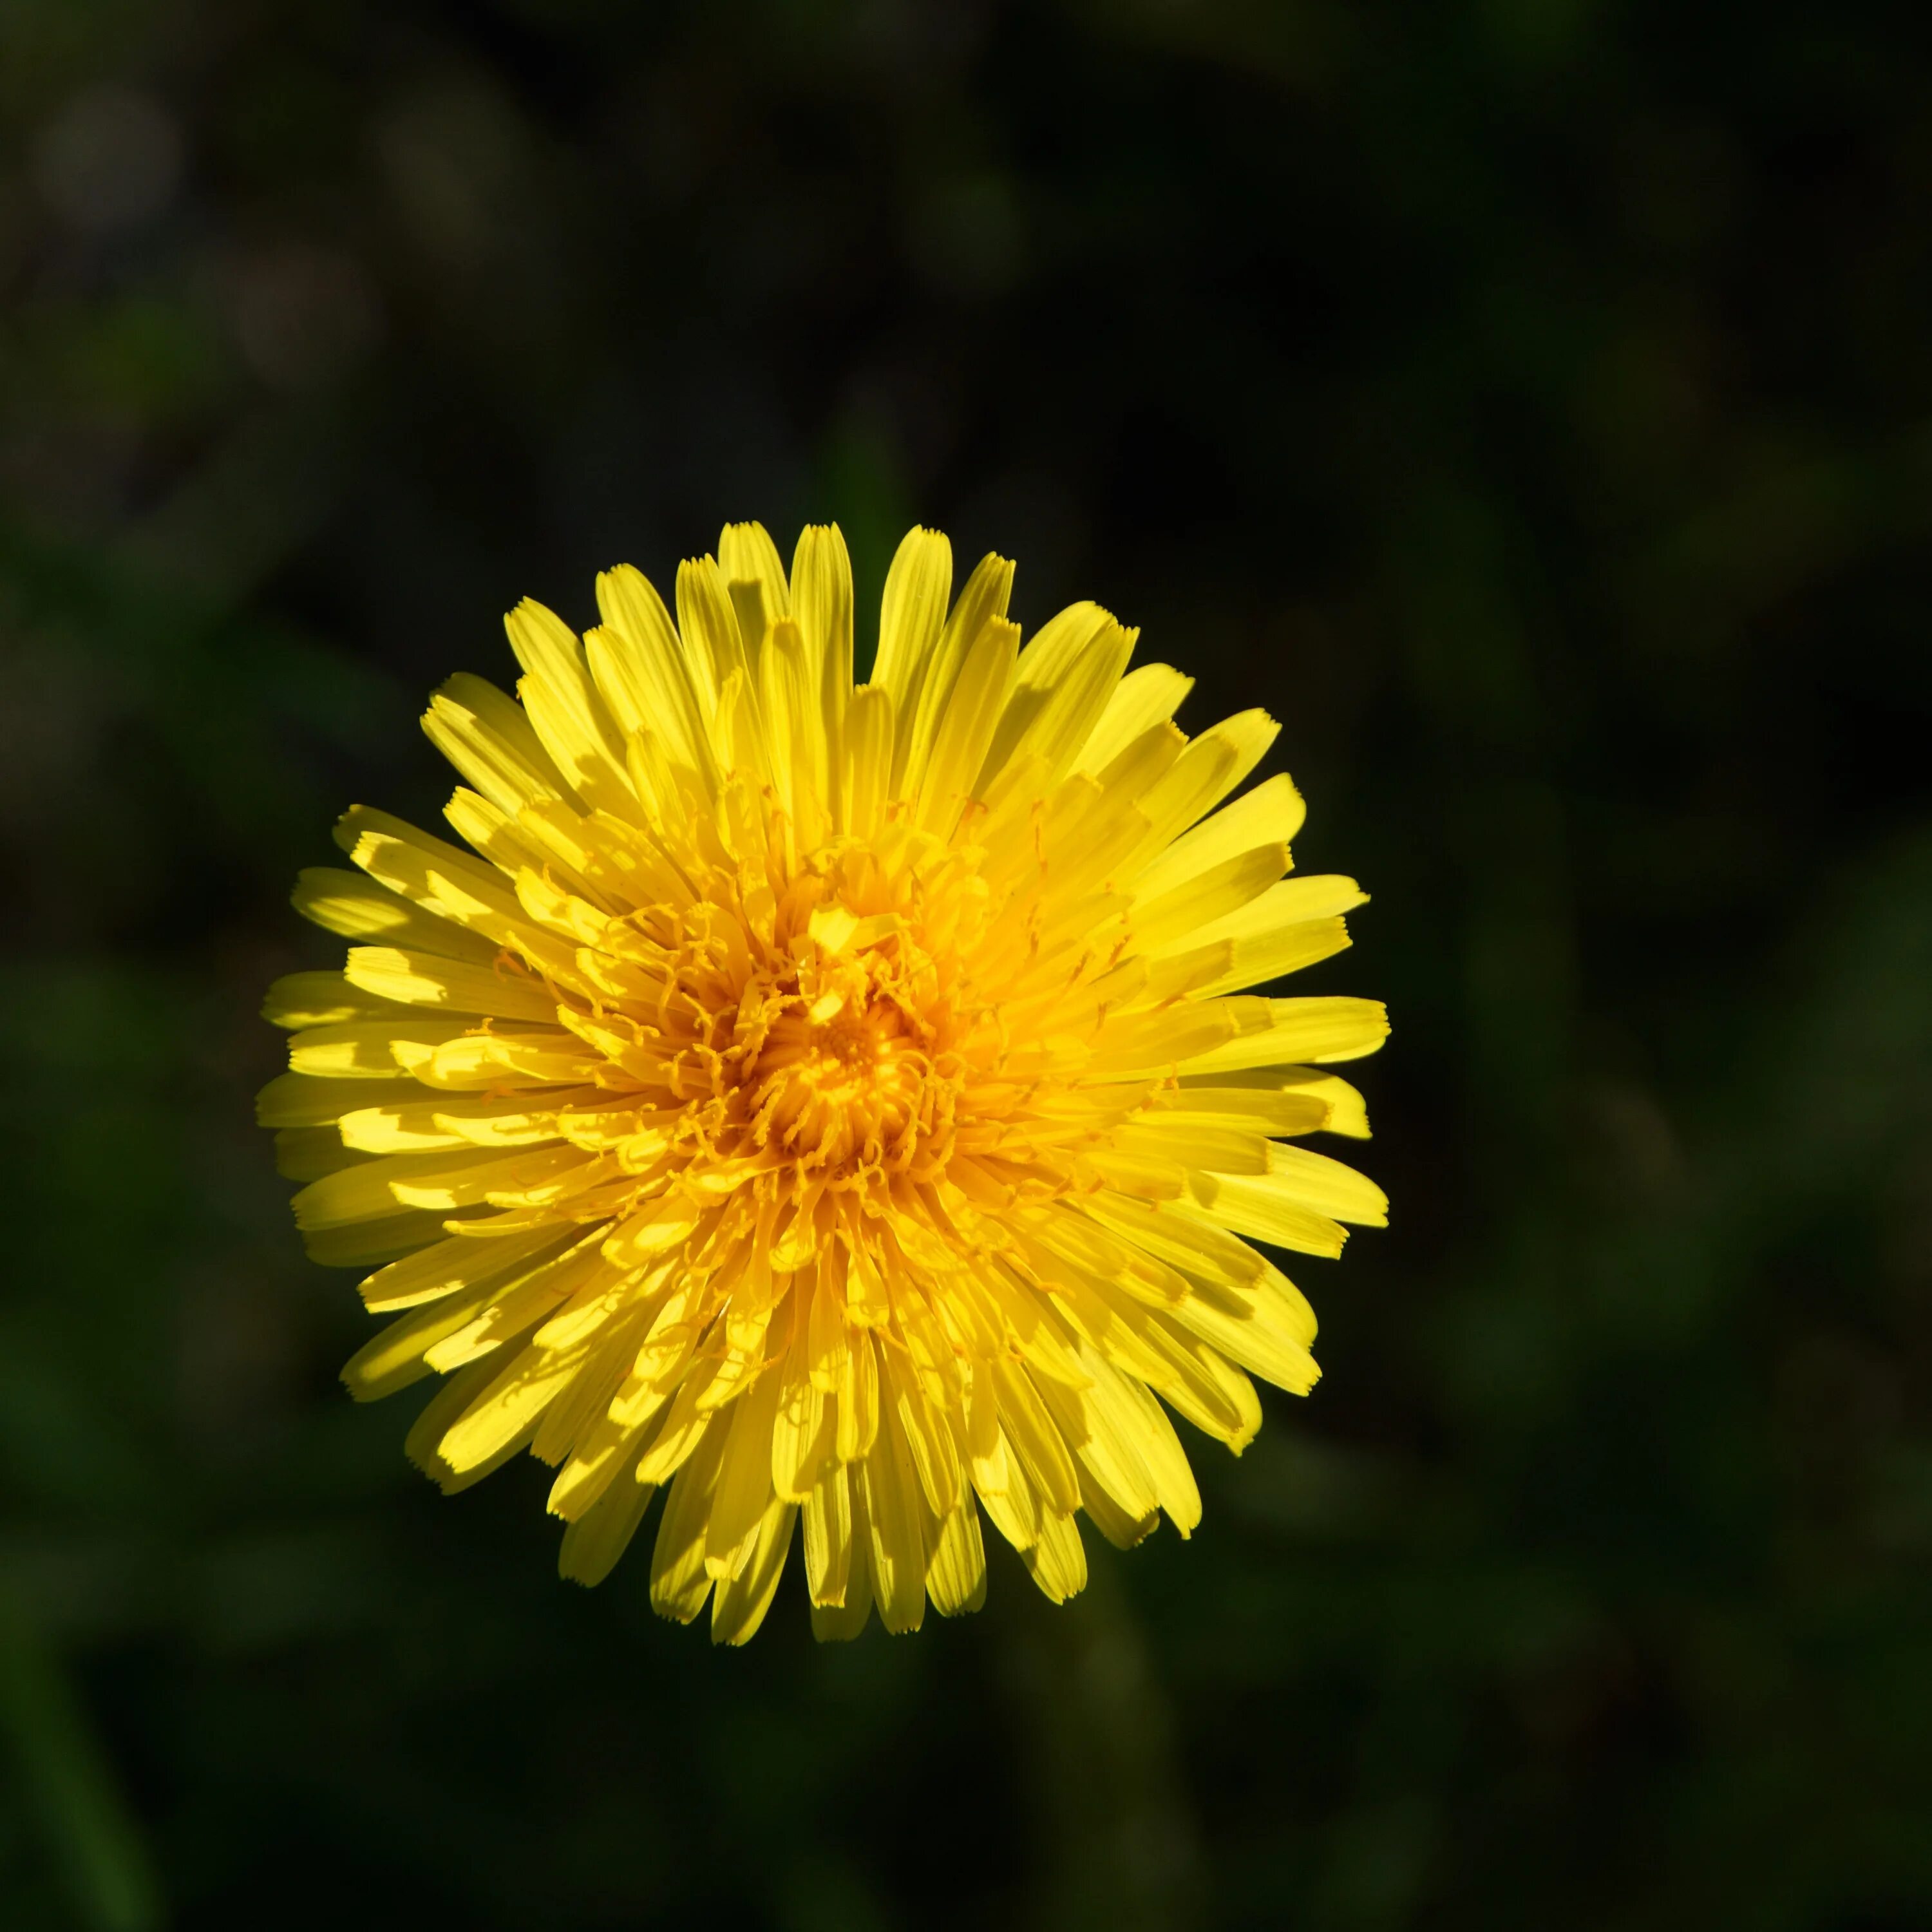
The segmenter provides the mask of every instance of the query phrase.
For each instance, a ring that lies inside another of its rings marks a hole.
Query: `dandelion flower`
[[[392,1317],[344,1372],[359,1399],[446,1377],[409,1432],[408,1453],[448,1491],[471,1484],[524,1448],[552,1468],[564,1576],[602,1580],[664,1491],[650,1577],[656,1608],[687,1622],[710,1600],[714,1641],[744,1642],[770,1606],[799,1522],[813,1627],[824,1638],[976,1608],[986,1588],[982,1514],[1055,1602],[1084,1585],[1080,1512],[1122,1547],[1167,1521],[1186,1538],[1201,1502],[1168,1411],[1239,1452],[1262,1421],[1251,1375],[1299,1394],[1314,1384],[1313,1316],[1266,1248],[1337,1256],[1348,1222],[1382,1224],[1382,1192],[1297,1137],[1368,1132],[1360,1096],[1325,1067],[1374,1052],[1388,1028],[1375,1001],[1240,994],[1340,950],[1361,892],[1344,877],[1286,878],[1304,804],[1285,775],[1231,797],[1270,747],[1276,725],[1251,710],[1190,739],[1171,721],[1191,681],[1162,664],[1127,670],[1137,634],[1091,602],[1060,611],[1025,643],[1006,614],[1013,566],[988,556],[954,598],[946,538],[914,530],[887,575],[872,680],[854,687],[851,574],[836,527],[806,530],[788,573],[764,529],[742,524],[676,575],[675,622],[646,579],[626,566],[599,578],[600,625],[584,638],[527,601],[508,617],[518,697],[460,674],[434,694],[424,728],[463,778],[446,815],[467,850],[374,809],[352,808],[336,834],[357,869],[304,872],[296,907],[351,943],[344,970],[284,977],[266,1011],[292,1032],[290,1067],[261,1096],[315,1258],[362,1270],[367,1307]]]

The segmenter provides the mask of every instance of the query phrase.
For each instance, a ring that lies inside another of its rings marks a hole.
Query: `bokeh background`
[[[9,1927],[616,1926],[1496,1928],[1898,1932],[1932,1923],[1932,19],[1908,4],[989,0],[4,0],[0,8],[0,784],[5,1285],[0,1290],[0,1918]],[[1237,1461],[1202,1442],[1202,1531],[1095,1558],[1088,1593],[1054,1612],[1001,1557],[983,1616],[818,1651],[796,1577],[747,1654],[653,1620],[638,1557],[594,1594],[559,1583],[535,1464],[446,1502],[400,1457],[409,1402],[356,1409],[334,1379],[363,1330],[349,1281],[303,1261],[250,1103],[279,1052],[254,1007],[272,974],[330,957],[284,896],[352,800],[433,818],[448,781],[413,721],[453,668],[508,675],[500,614],[525,592],[586,622],[595,569],[626,559],[659,577],[745,517],[841,521],[867,591],[910,520],[1019,559],[1018,616],[1093,594],[1201,680],[1187,721],[1265,702],[1312,808],[1299,858],[1370,886],[1355,946],[1310,983],[1389,998],[1395,1039],[1364,1071],[1395,1225],[1295,1270],[1322,1311],[1326,1380]]]

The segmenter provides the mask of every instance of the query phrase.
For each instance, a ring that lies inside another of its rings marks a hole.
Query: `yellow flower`
[[[424,727],[463,777],[446,815],[476,855],[362,806],[337,831],[358,872],[304,872],[296,907],[352,944],[344,970],[278,981],[266,1012],[293,1032],[290,1066],[261,1096],[315,1258],[363,1268],[368,1307],[395,1316],[344,1370],[358,1399],[447,1376],[410,1432],[409,1454],[451,1491],[526,1448],[554,1467],[564,1575],[592,1584],[608,1574],[662,1488],[650,1588],[659,1612],[688,1622],[711,1596],[713,1640],[745,1641],[770,1604],[800,1516],[813,1626],[821,1638],[856,1635],[874,1608],[895,1632],[983,1600],[982,1512],[1056,1602],[1084,1583],[1079,1510],[1123,1547],[1168,1520],[1187,1537],[1200,1499],[1166,1406],[1239,1452],[1262,1420],[1250,1374],[1305,1394],[1316,1322],[1301,1294],[1248,1241],[1332,1257],[1349,1222],[1383,1223],[1382,1192],[1292,1136],[1368,1132],[1360,1096],[1322,1066],[1374,1052],[1388,1024],[1372,1000],[1230,996],[1339,951],[1360,891],[1342,877],[1284,879],[1304,805],[1285,775],[1222,804],[1269,748],[1277,727],[1256,710],[1189,739],[1170,721],[1192,680],[1160,664],[1126,671],[1137,634],[1090,602],[1058,614],[1025,644],[1006,613],[1013,566],[989,555],[954,599],[946,538],[913,530],[887,576],[872,680],[854,687],[851,574],[837,528],[806,529],[788,574],[764,529],[745,524],[677,574],[676,626],[649,582],[626,566],[599,578],[600,626],[584,639],[530,602],[508,618],[521,704],[462,674],[434,695]]]

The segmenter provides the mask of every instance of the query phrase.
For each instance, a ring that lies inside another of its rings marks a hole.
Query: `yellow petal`
[[[1185,1072],[1227,1064],[1216,1055],[1234,1054],[1238,1065],[1255,1064],[1241,1057],[1250,1040],[1265,1037],[1274,1023],[1270,1006],[1292,1003],[1229,998],[1209,1004],[1180,1005],[1151,1014],[1129,1012],[1107,1019],[1086,1070],[1090,1078],[1112,1078],[1174,1068]]]
[[[596,1505],[567,1525],[560,1547],[559,1574],[565,1580],[592,1587],[606,1579],[636,1533],[656,1493],[654,1488],[621,1478],[626,1472],[620,1468]]]
[[[723,1426],[713,1422],[680,1467],[669,1488],[653,1552],[650,1588],[651,1604],[659,1616],[683,1624],[692,1622],[703,1606],[713,1583],[704,1560],[706,1526],[727,1432]]]
[[[1190,1118],[1163,1112],[1128,1123],[1117,1132],[1114,1144],[1129,1152],[1138,1151],[1183,1167],[1226,1174],[1261,1174],[1268,1172],[1269,1146],[1264,1127],[1257,1120],[1240,1125],[1230,1120]]]
[[[836,1462],[823,1471],[804,1504],[804,1538],[808,1594],[814,1606],[838,1607],[844,1602],[852,1560],[852,1514],[848,1466]]]
[[[487,939],[432,915],[362,874],[333,868],[308,868],[300,872],[292,902],[298,912],[323,928],[347,938],[370,939],[457,958],[490,961],[498,949]]]
[[[601,696],[578,638],[554,613],[526,598],[505,619],[509,641],[526,673],[518,688],[531,724],[554,765],[586,806],[626,815],[634,808],[634,797],[626,771],[622,731]]]
[[[761,620],[757,638],[746,634],[743,638],[748,657],[755,668],[757,652],[766,625],[790,614],[788,584],[782,560],[772,538],[760,524],[727,524],[722,531],[717,554],[719,566],[737,605],[737,586],[757,586]]]
[[[854,1468],[866,1495],[873,1574],[880,1618],[888,1631],[898,1634],[918,1630],[923,1618],[928,1555],[926,1508],[907,1444],[895,1413],[888,1408],[881,1414],[878,1441],[872,1454]]]
[[[984,626],[960,673],[943,719],[939,724],[918,789],[916,822],[942,837],[949,836],[964,805],[968,801],[1000,712],[1016,659],[1019,634],[1018,627],[1002,620],[991,620]]]
[[[622,566],[598,576],[596,596],[604,626],[590,634],[585,644],[588,667],[614,721],[626,734],[649,734],[663,742],[671,762],[704,785],[708,795],[716,777],[708,724],[675,628],[653,586],[632,566]]]
[[[374,1154],[418,1152],[470,1145],[500,1148],[538,1144],[563,1137],[559,1112],[568,1104],[579,1104],[596,1098],[596,1089],[566,1090],[556,1096],[556,1108],[534,1112],[525,1094],[470,1099],[447,1094],[422,1098],[426,1091],[418,1085],[409,1100],[345,1112],[338,1125],[346,1145]]]
[[[1338,1220],[1366,1226],[1387,1226],[1388,1198],[1382,1189],[1351,1167],[1308,1149],[1271,1143],[1268,1150],[1269,1172],[1275,1183],[1293,1199]]]
[[[1365,1103],[1360,1091],[1336,1075],[1322,1073],[1310,1067],[1283,1065],[1256,1069],[1184,1074],[1174,1090],[1155,1098],[1154,1104],[1185,1112],[1198,1106],[1212,1112],[1246,1112],[1270,1119],[1269,1133],[1296,1134],[1320,1129],[1354,1138],[1368,1138],[1370,1131]],[[1310,1118],[1318,1107],[1322,1118]]]
[[[373,1312],[400,1309],[430,1301],[484,1283],[500,1283],[503,1277],[525,1264],[533,1265],[556,1252],[570,1232],[553,1226],[532,1229],[488,1243],[450,1236],[370,1274],[360,1286],[364,1303]]]
[[[1061,1604],[1085,1587],[1088,1574],[1084,1551],[1073,1514],[1052,1513],[1043,1518],[1037,1540],[1021,1555],[1036,1586],[1051,1602]]]
[[[1151,862],[1135,882],[1137,899],[1150,902],[1202,873],[1258,845],[1290,843],[1304,822],[1306,806],[1286,774],[1278,774],[1262,783],[1184,836]]]
[[[1272,1012],[1270,1024],[1188,1058],[1180,1066],[1183,1076],[1196,1076],[1300,1062],[1330,1063],[1355,1059],[1377,1051],[1389,1033],[1386,1010],[1379,1001],[1340,996],[1322,998],[1276,999],[1265,1002]]]
[[[359,1402],[380,1400],[412,1384],[432,1373],[425,1358],[428,1348],[466,1324],[494,1291],[490,1285],[473,1284],[461,1292],[412,1310],[388,1324],[351,1358],[342,1370],[342,1380],[352,1397]],[[447,1420],[453,1421],[459,1411],[452,1408]]]
[[[986,1587],[986,1558],[977,1509],[969,1497],[940,1522],[928,1564],[925,1586],[934,1608],[943,1616],[950,1616],[980,1609],[984,1604]]]
[[[1078,1479],[1065,1442],[1026,1370],[998,1359],[992,1364],[1001,1430],[1050,1508],[1070,1512],[1078,1504]]]
[[[1060,611],[1040,628],[1022,652],[1016,674],[1014,687],[988,760],[989,778],[1004,766],[1058,694],[1076,681],[1076,667],[1091,656],[1093,646],[1120,628],[1111,614],[1091,602],[1082,602]],[[1104,685],[1072,752],[1066,753],[1066,764],[1088,736],[1120,679],[1118,668]]]
[[[895,730],[894,700],[889,688],[872,684],[855,692],[848,710],[845,726],[844,780],[840,796],[844,829],[860,838],[868,837],[878,830],[890,793]]]
[[[782,1383],[776,1366],[768,1369],[731,1405],[726,1418],[729,1432],[706,1530],[705,1564],[713,1578],[727,1578],[737,1574],[751,1554],[754,1540],[772,1498],[772,1436]]]
[[[524,973],[506,971],[501,964],[488,967],[388,947],[356,946],[349,952],[344,975],[350,983],[366,992],[398,1003],[437,1008],[452,1012],[553,1022],[559,1002],[545,984]]]
[[[306,1029],[374,1019],[383,1015],[400,1016],[407,1010],[394,1002],[352,986],[342,974],[334,972],[304,972],[285,975],[272,984],[260,1016],[271,1024],[292,1029]]]
[[[365,1162],[370,1156],[345,1146],[335,1125],[328,1124],[283,1130],[274,1135],[277,1172],[284,1178],[304,1182],[313,1181],[346,1167]]]
[[[827,1552],[824,1572],[810,1571],[811,1621],[818,1641],[849,1641],[862,1633],[869,1619],[874,1602],[870,1528],[864,1484],[856,1472],[840,1466],[836,1491],[823,1482],[807,1506],[807,1549],[808,1566],[812,1556],[812,1514],[823,1497],[831,1497],[818,1510],[820,1547]],[[832,1592],[835,1581],[839,1586],[836,1600]]]
[[[569,788],[520,706],[485,680],[458,673],[438,689],[422,721],[424,732],[453,766],[486,798],[512,814],[527,802],[560,796]]]
[[[678,630],[694,685],[706,716],[713,716],[726,682],[735,670],[742,678],[749,675],[749,662],[724,580],[716,562],[709,557],[682,562],[675,582]]]
[[[842,534],[836,524],[825,526],[808,526],[800,532],[790,572],[790,612],[803,644],[807,687],[813,695],[815,723],[812,735],[819,748],[820,795],[835,805],[828,779],[836,778],[842,768],[843,720],[853,685],[854,596],[850,560]]]
[[[1143,806],[1151,826],[1144,848],[1150,856],[1164,850],[1244,779],[1270,746],[1280,727],[1264,712],[1252,710],[1216,725],[1192,742],[1170,771],[1148,795]]]
[[[290,1066],[293,1072],[333,1080],[357,1078],[392,1082],[407,1068],[406,1059],[398,1049],[418,1048],[428,1054],[443,1044],[461,1039],[469,1024],[467,1021],[382,1018],[310,1028],[292,1035],[290,1044]]]
[[[447,1468],[459,1478],[522,1445],[534,1431],[542,1412],[576,1372],[580,1359],[573,1351],[554,1354],[532,1346],[520,1352],[506,1364],[437,1442],[437,1455]]]
[[[924,776],[926,764],[961,668],[988,622],[1005,619],[1013,577],[1013,565],[996,555],[988,554],[973,572],[940,631],[939,638],[903,694],[893,689],[899,731],[892,782],[896,796],[916,796]]]
[[[1126,674],[1114,688],[1100,717],[1074,761],[1072,769],[1075,772],[1100,772],[1128,745],[1154,727],[1169,721],[1192,688],[1195,681],[1166,664],[1146,664]]]
[[[464,1150],[380,1157],[314,1181],[296,1194],[292,1204],[298,1228],[324,1228],[346,1222],[381,1218],[413,1208],[449,1208],[472,1204],[482,1200],[482,1180],[500,1166],[502,1157],[490,1150]],[[398,1188],[412,1189],[427,1198],[405,1199]]]
[[[1260,846],[1190,874],[1163,895],[1150,900],[1136,900],[1130,916],[1130,928],[1136,950],[1154,954],[1198,934],[1227,914],[1250,903],[1279,879],[1288,858],[1286,845],[1277,843]]]
[[[870,683],[887,693],[897,712],[903,716],[913,698],[944,626],[950,592],[952,567],[950,544],[944,534],[916,526],[903,538],[888,572],[881,607],[878,646]]]
[[[1335,1221],[1293,1198],[1278,1176],[1232,1177],[1196,1175],[1190,1178],[1199,1215],[1214,1225],[1276,1246],[1332,1258],[1342,1254],[1348,1231]],[[1172,1212],[1186,1214],[1185,1205],[1176,1205]]]
[[[718,1581],[712,1604],[712,1641],[716,1644],[742,1646],[754,1636],[773,1601],[788,1554],[798,1506],[774,1498],[755,1532],[748,1557],[734,1575]]]
[[[1252,938],[1215,941],[1202,952],[1228,950],[1229,960],[1224,970],[1191,982],[1188,989],[1198,997],[1213,997],[1239,989],[1268,983],[1332,956],[1351,945],[1351,936],[1343,919],[1334,918],[1296,922]]]

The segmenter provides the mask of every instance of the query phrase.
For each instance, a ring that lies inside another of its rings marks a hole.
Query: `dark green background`
[[[916,1927],[1655,1928],[1892,1932],[1932,1923],[1932,47],[1923,8],[1850,0],[1610,5],[1606,0],[647,5],[644,0],[0,0],[0,887],[12,936],[0,993],[5,1259],[0,1313],[0,1921],[13,1926]],[[1305,983],[1389,998],[1395,1037],[1364,1070],[1394,1226],[1295,1271],[1321,1310],[1327,1379],[1237,1461],[1195,1438],[1208,1516],[1196,1540],[1094,1553],[1088,1594],[1052,1612],[1002,1552],[983,1616],[818,1651],[795,1574],[748,1654],[653,1621],[637,1556],[594,1595],[558,1583],[536,1465],[446,1502],[400,1457],[410,1402],[356,1409],[333,1378],[364,1329],[349,1280],[304,1263],[250,1104],[278,1052],[254,1009],[272,974],[330,956],[284,901],[352,800],[433,818],[448,780],[413,723],[426,690],[456,668],[508,676],[500,614],[526,592],[584,622],[596,568],[628,559],[658,578],[746,517],[842,520],[872,608],[889,545],[915,517],[1017,558],[1024,621],[1090,593],[1201,680],[1186,722],[1264,702],[1312,808],[1299,860],[1368,884],[1356,948]]]

